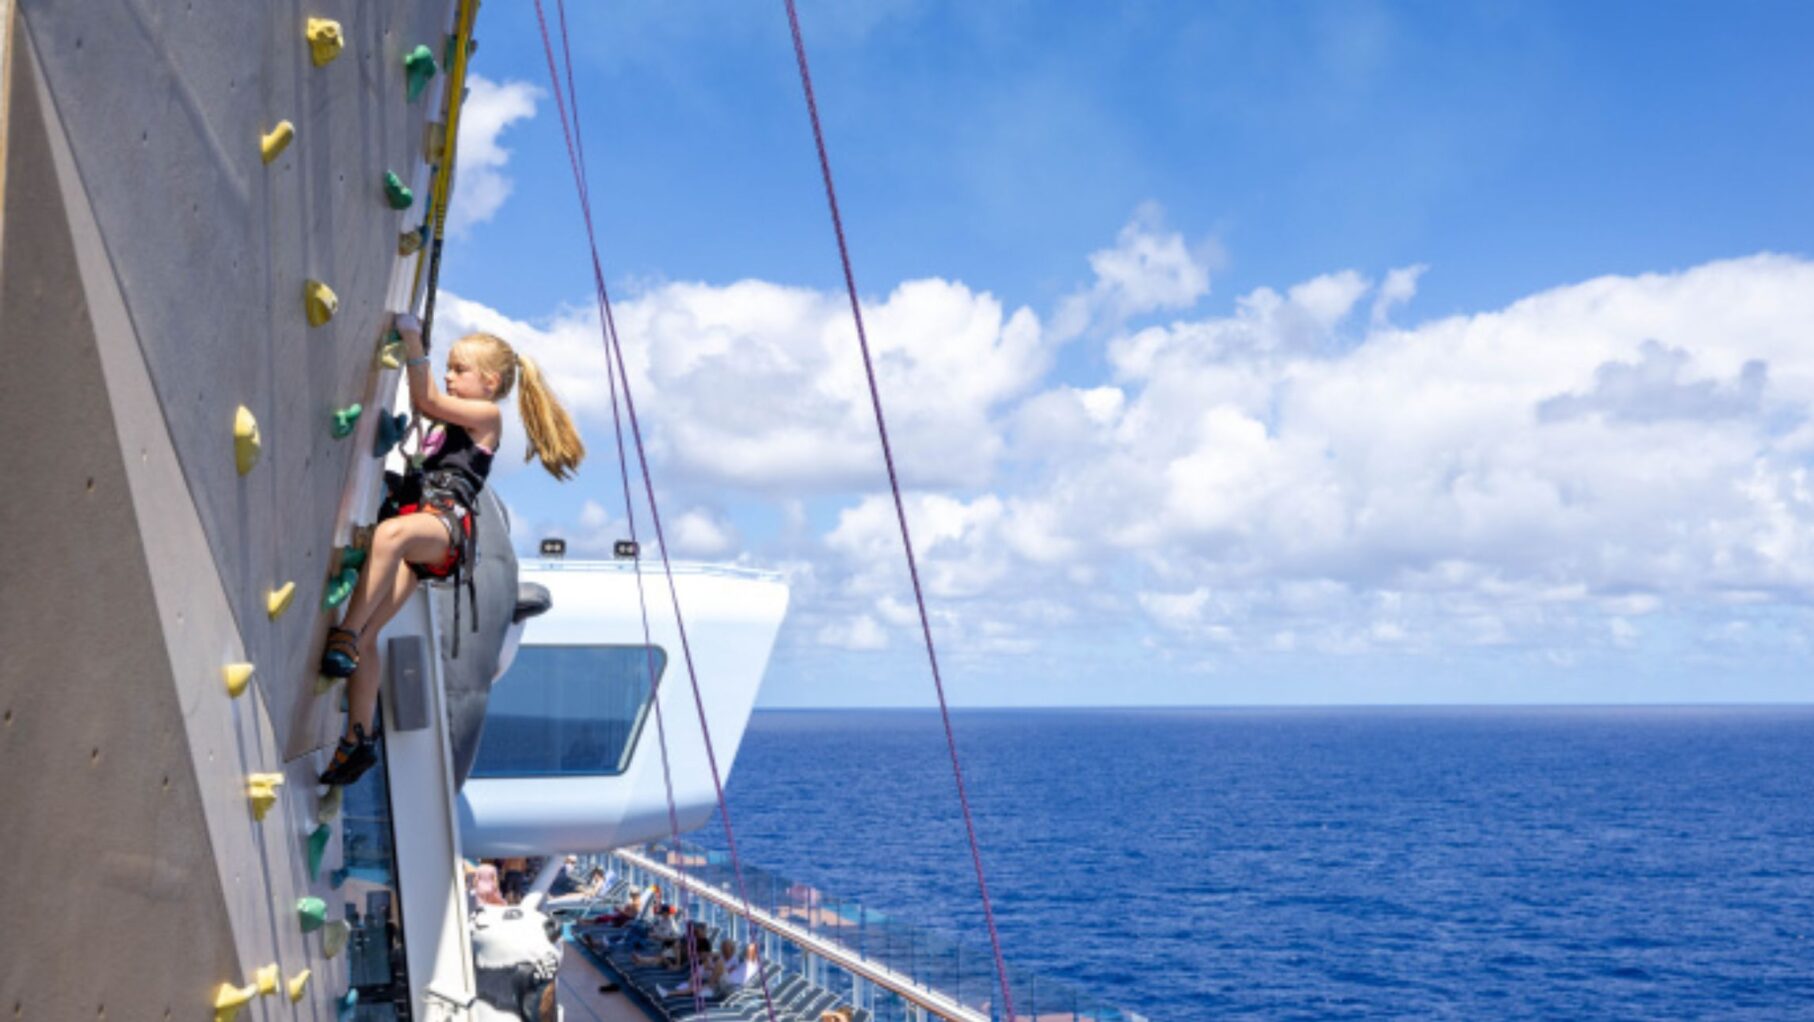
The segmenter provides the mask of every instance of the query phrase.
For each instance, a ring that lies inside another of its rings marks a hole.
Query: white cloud
[[[1814,265],[1762,255],[1668,275],[1600,279],[1535,295],[1504,310],[1369,333],[1357,344],[1326,344],[1368,290],[1357,273],[1329,274],[1280,294],[1264,288],[1237,299],[1234,314],[1140,331],[1110,344],[1126,403],[1108,423],[1062,410],[1077,407],[1071,387],[1041,392],[1019,408],[1017,453],[1041,459],[1036,482],[1005,503],[1010,519],[1037,517],[1044,532],[1093,541],[1139,557],[1160,578],[1254,594],[1244,620],[1302,622],[1286,591],[1300,580],[1334,580],[1346,606],[1320,611],[1322,621],[1362,618],[1366,594],[1407,586],[1402,619],[1354,632],[1369,643],[1402,642],[1418,633],[1413,622],[1438,622],[1452,642],[1487,642],[1563,628],[1590,594],[1622,617],[1758,589],[1799,603],[1814,593],[1814,489],[1797,436],[1814,392],[1814,353],[1805,324],[1814,321]],[[1193,605],[1140,595],[1141,610],[1175,626]],[[1409,290],[1402,278],[1375,295],[1390,306]],[[1285,628],[1300,645],[1317,626]],[[1639,640],[1628,619],[1614,638]]]
[[[827,624],[818,631],[817,639],[820,644],[837,648],[859,651],[872,651],[888,648],[888,638],[886,633],[873,617],[861,615],[849,620]]]
[[[1137,594],[1138,603],[1153,619],[1163,626],[1180,631],[1191,631],[1202,623],[1202,617],[1209,595],[1207,588],[1199,587],[1188,592],[1180,593],[1165,593],[1141,592]]]
[[[540,88],[523,81],[494,82],[479,74],[469,74],[466,81],[470,90],[461,111],[455,166],[455,191],[448,210],[447,229],[450,237],[464,237],[473,226],[491,219],[513,191],[513,180],[505,173],[511,153],[500,144],[500,135],[513,123],[535,116],[537,101],[546,94]]]
[[[734,554],[740,544],[736,531],[704,508],[693,508],[680,516],[665,528],[672,548],[677,556],[705,559],[720,558]]]
[[[697,484],[791,494],[872,486],[884,479],[870,398],[846,300],[840,295],[745,280],[725,286],[673,283],[648,288],[613,306],[646,438],[672,474]],[[988,481],[1003,448],[996,412],[1035,385],[1051,364],[1036,315],[1025,309],[1008,313],[993,296],[939,279],[905,283],[865,312],[897,465],[907,481],[923,485],[977,485]],[[541,362],[564,400],[597,430],[612,423],[605,360],[596,313],[589,307],[570,307],[537,324],[516,321],[476,302],[446,294],[442,316],[454,331],[482,329],[499,334]],[[608,452],[595,441],[594,456]]]
[[[1207,243],[1194,252],[1179,233],[1165,229],[1162,212],[1156,204],[1147,203],[1138,209],[1133,220],[1121,229],[1114,247],[1097,251],[1088,258],[1095,277],[1093,282],[1062,300],[1054,319],[1053,334],[1062,340],[1075,337],[1093,329],[1115,329],[1134,317],[1155,312],[1188,309],[1209,292],[1211,270],[1221,261],[1220,250]]]
[[[1414,297],[1418,282],[1427,269],[1426,265],[1418,264],[1389,271],[1379,289],[1372,306],[1370,318],[1372,327],[1376,330],[1386,326],[1392,311],[1406,304]]]
[[[1423,266],[1390,269],[1378,285],[1348,269],[1234,297],[1226,312],[1136,329],[1107,325],[1140,313],[1185,307],[1201,298],[1208,274],[1175,236],[1139,218],[1093,264],[1097,281],[1074,295],[1106,337],[1107,378],[1052,373],[1056,329],[958,282],[912,281],[867,307],[935,634],[960,655],[1034,650],[1070,639],[1112,642],[1152,622],[1159,647],[1205,645],[1219,655],[1486,652],[1577,664],[1584,650],[1663,644],[1688,633],[1664,624],[1708,607],[1710,619],[1740,624],[1814,603],[1814,429],[1806,410],[1814,401],[1814,262],[1769,255],[1711,263],[1676,273],[1594,279],[1532,295],[1503,308],[1401,326],[1391,321],[1414,295]],[[665,284],[643,288],[619,307],[628,359],[659,479],[685,508],[772,499],[783,520],[779,539],[736,536],[709,514],[699,524],[700,549],[746,550],[758,561],[791,566],[801,641],[869,650],[917,628],[892,501],[885,494],[868,401],[842,295],[745,280],[731,285]],[[449,321],[497,330],[543,360],[587,427],[595,458],[609,457],[609,412],[596,321],[589,309],[565,310],[533,326],[444,295]]]

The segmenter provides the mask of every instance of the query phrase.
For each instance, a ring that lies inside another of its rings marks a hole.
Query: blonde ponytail
[[[519,371],[519,411],[529,440],[530,450],[525,459],[532,457],[539,459],[547,471],[557,479],[564,480],[570,478],[585,456],[585,448],[567,412],[547,386],[539,369],[530,358],[519,354],[516,359]]]
[[[482,371],[494,373],[500,378],[494,399],[506,398],[514,385],[518,388],[518,407],[529,441],[529,450],[524,459],[538,458],[550,474],[561,481],[570,478],[585,456],[585,448],[567,412],[546,384],[537,366],[526,356],[520,355],[504,340],[488,333],[473,333],[454,343],[456,347],[470,346]]]

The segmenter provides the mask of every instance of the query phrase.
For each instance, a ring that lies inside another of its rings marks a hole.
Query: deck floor
[[[612,981],[580,949],[569,942],[563,942],[563,957],[558,978],[558,996],[566,1022],[649,1022],[648,1015],[620,991],[601,993],[598,986]]]

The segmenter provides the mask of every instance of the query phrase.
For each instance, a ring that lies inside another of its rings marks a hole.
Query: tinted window
[[[649,704],[651,657],[657,679],[666,668],[665,651],[643,646],[522,646],[508,672],[493,687],[472,776],[477,777],[512,777],[574,775],[614,775],[624,771]]]

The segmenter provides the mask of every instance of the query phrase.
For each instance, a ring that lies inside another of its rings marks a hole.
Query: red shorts
[[[428,514],[438,517],[448,532],[449,549],[445,558],[434,564],[411,564],[412,571],[420,578],[433,579],[445,579],[452,576],[460,562],[463,550],[470,545],[472,526],[471,514],[461,513],[459,506],[450,501],[448,506],[424,506],[418,503],[409,503],[399,507],[397,515]],[[464,543],[455,539],[463,535]]]

